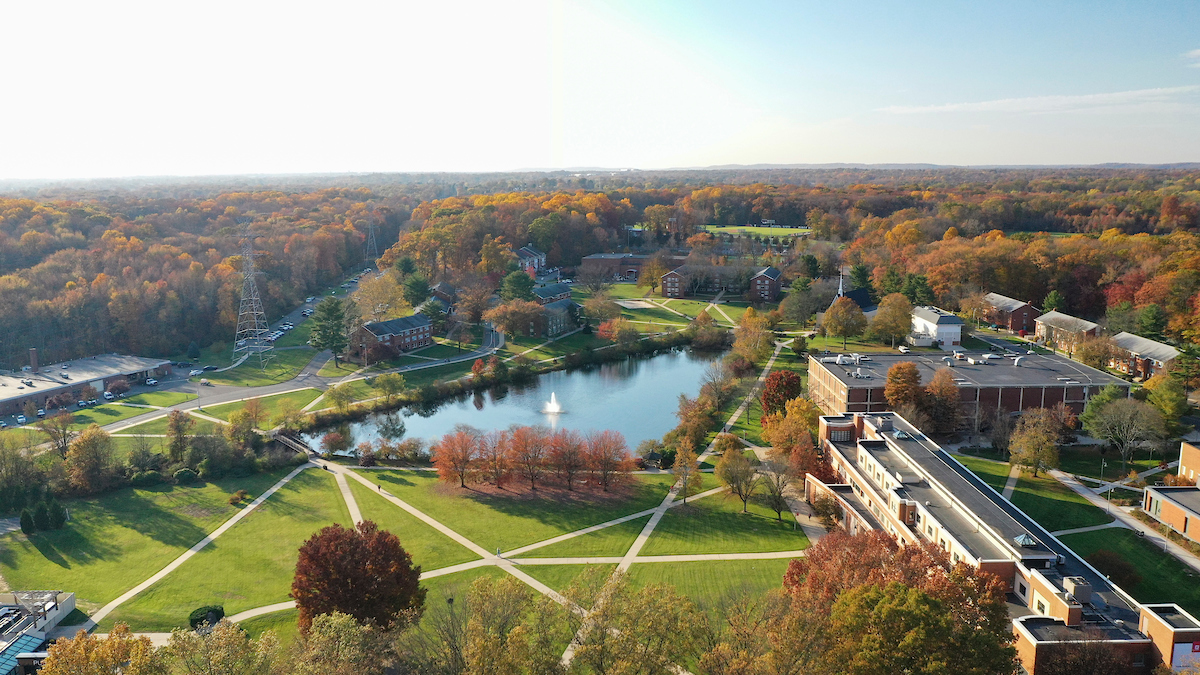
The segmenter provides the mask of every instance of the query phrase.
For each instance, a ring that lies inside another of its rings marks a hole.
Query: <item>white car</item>
[[[16,420],[19,425],[23,425],[26,424],[27,420],[26,416],[22,414],[17,416]]]
[[[189,377],[199,376],[203,374],[204,371],[200,369],[194,369],[189,372]]]
[[[105,391],[103,394],[103,398],[110,401],[115,399],[115,395],[110,391]]]
[[[906,346],[902,345],[897,347],[898,351],[903,354],[908,354],[911,350]]]
[[[150,386],[154,386],[158,384],[158,380],[152,378],[147,380],[146,379],[145,384]]]
[[[314,302],[315,298],[314,296],[310,296],[305,299],[305,303],[310,303]]]

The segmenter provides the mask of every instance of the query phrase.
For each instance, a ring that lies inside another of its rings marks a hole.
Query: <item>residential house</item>
[[[430,320],[425,314],[417,313],[410,316],[383,321],[364,324],[356,336],[351,341],[352,349],[356,347],[359,354],[364,353],[376,344],[383,345],[395,352],[402,352],[432,345],[432,328]]]
[[[546,266],[546,253],[540,251],[531,245],[527,245],[515,251],[519,264],[522,269],[530,269],[539,270]]]
[[[1121,332],[1111,338],[1120,350],[1120,354],[1112,359],[1109,366],[1130,375],[1136,379],[1144,380],[1168,369],[1181,352],[1172,346],[1127,332]]]
[[[1039,342],[1049,347],[1072,353],[1081,341],[1087,338],[1097,336],[1098,324],[1055,311],[1051,311],[1041,315],[1035,319],[1035,334]]]
[[[542,305],[547,305],[550,303],[571,298],[571,286],[566,283],[557,283],[541,287],[534,288],[535,301]]]
[[[1020,301],[997,293],[988,293],[983,297],[988,306],[982,318],[990,323],[1004,327],[1015,333],[1023,331],[1027,333],[1035,329],[1035,319],[1041,315],[1040,311],[1027,302]]]
[[[430,289],[433,296],[439,298],[449,305],[453,305],[456,299],[456,289],[451,285],[445,281],[441,281],[436,284]]]
[[[926,340],[936,340],[943,350],[953,351],[961,345],[963,321],[955,315],[939,308],[928,306],[917,306],[912,309],[912,335],[921,341]]]
[[[1200,642],[1200,622],[1174,603],[1142,604],[912,426],[908,421],[892,412],[873,415],[852,413],[819,418],[819,441],[838,478],[836,483],[825,483],[808,474],[804,482],[805,500],[832,499],[844,514],[839,525],[852,534],[873,530],[886,532],[902,545],[927,544],[944,550],[952,562],[966,564],[998,577],[1007,591],[1015,646],[1024,674],[1039,675],[1065,641],[1093,640],[1111,646],[1131,673],[1148,673],[1161,663],[1178,668],[1194,657],[1193,643]]]
[[[543,306],[544,317],[543,336],[548,337],[554,337],[569,332],[577,327],[577,311],[578,305],[573,300],[566,298],[547,303]]]

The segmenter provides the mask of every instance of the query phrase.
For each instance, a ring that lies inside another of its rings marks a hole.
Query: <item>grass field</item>
[[[205,604],[222,604],[230,615],[252,608],[287,600],[299,546],[321,527],[335,523],[350,526],[350,515],[330,473],[309,469],[299,474],[252,513],[165,578],[117,609],[101,626],[108,627],[116,621],[125,621],[135,631],[166,631],[185,625],[189,611]]]
[[[687,505],[670,509],[663,517],[641,551],[641,555],[669,555],[703,553],[742,553],[799,550],[806,548],[810,543],[801,529],[794,529],[794,519],[790,513],[784,513],[782,522],[777,521],[775,513],[750,500],[747,513],[741,513],[742,502],[733,495],[726,493],[703,498]]]
[[[446,381],[460,378],[469,373],[473,362],[468,360],[461,362],[409,371],[403,373],[408,388],[417,388],[438,381]]]
[[[744,595],[758,596],[782,586],[782,579],[790,561],[786,559],[770,560],[726,561],[669,563],[636,563],[631,566],[629,572],[631,584],[639,587],[651,584],[663,584],[674,586],[678,592],[689,597],[702,609],[712,610],[731,600]]]
[[[275,347],[279,348],[288,347],[305,346],[310,337],[313,324],[311,320],[302,320],[295,328],[287,332],[273,343]]]
[[[361,367],[357,364],[339,359],[335,365],[335,359],[330,359],[318,370],[318,375],[322,377],[340,377],[352,374]]]
[[[1040,475],[1036,479],[1025,472],[1018,480],[1011,502],[1050,531],[1055,531],[1102,524],[1111,522],[1112,518],[1080,496],[1051,477]],[[962,455],[955,457],[997,491],[1002,493],[1008,476],[1010,465]]]
[[[267,631],[273,631],[279,640],[281,645],[285,647],[293,643],[299,636],[298,623],[298,610],[290,609],[266,614],[237,624],[248,633],[251,638],[257,638]]]
[[[153,420],[122,429],[115,433],[139,435],[161,435],[167,433],[168,423],[168,418],[164,416]],[[221,433],[223,426],[211,421],[193,417],[194,421],[190,434],[210,434]]]
[[[241,365],[228,371],[208,373],[206,379],[215,384],[252,387],[279,383],[292,379],[310,362],[317,352],[309,347],[300,349],[280,350],[273,351],[274,357],[268,364],[265,371],[259,368],[256,358],[251,358]]]
[[[271,422],[281,411],[285,403],[290,401],[295,404],[297,408],[302,408],[322,394],[319,390],[310,388],[297,391],[257,398],[262,405],[264,416],[260,426],[271,426]],[[246,401],[239,401],[210,407],[204,410],[205,414],[227,421],[233,412],[244,409]]]
[[[621,315],[625,319],[633,321],[652,322],[656,325],[661,324],[671,324],[659,328],[659,330],[668,329],[672,326],[685,327],[690,320],[659,307],[634,309],[622,308]]]
[[[125,403],[163,407],[168,407],[197,398],[196,394],[192,393],[171,391],[152,391],[130,396],[121,401]]]
[[[766,227],[760,226],[712,226],[705,229],[709,232],[715,234],[749,235],[756,236],[785,237],[811,234],[811,229],[805,228]]]
[[[518,557],[580,557],[584,556],[595,557],[622,556],[627,552],[649,520],[650,516],[645,516],[640,518],[544,547],[532,550]]]
[[[5,536],[0,547],[0,573],[12,589],[63,588],[76,592],[79,608],[92,612],[160,569],[237,512],[239,507],[228,505],[228,496],[240,488],[258,496],[286,474],[286,470],[190,486],[158,486],[148,489],[127,488],[95,498],[63,501],[71,514],[71,521],[63,530],[39,533],[29,537],[16,532]]]
[[[147,413],[152,411],[146,408],[121,405],[110,403],[70,412],[74,418],[72,428],[79,430],[87,427],[93,423],[102,426]]]
[[[1120,527],[1098,531],[1062,536],[1061,540],[1085,558],[1100,549],[1107,549],[1116,553],[1133,565],[1142,578],[1138,585],[1123,588],[1142,603],[1175,602],[1193,614],[1200,612],[1200,584],[1194,571],[1150,542],[1137,536],[1135,532]]]
[[[496,497],[439,483],[436,476],[421,472],[395,471],[370,471],[363,474],[393,494],[436,519],[487,550],[509,550],[656,506],[666,494],[674,478],[671,474],[634,476],[630,499],[609,501],[598,500],[571,504],[548,498]]]
[[[1078,475],[1113,480],[1133,469],[1140,473],[1157,466],[1162,457],[1161,453],[1153,460],[1145,453],[1136,453],[1123,473],[1119,453],[1113,452],[1101,455],[1098,446],[1068,446],[1059,449],[1059,468],[1066,472]],[[1102,462],[1106,463],[1102,471]]]
[[[596,565],[572,564],[570,565],[528,565],[520,567],[521,571],[536,579],[556,591],[562,591],[568,588],[575,579],[586,570],[590,568],[598,568],[603,569],[606,576],[611,574],[616,568],[617,564],[602,564]]]
[[[348,482],[364,518],[375,521],[381,528],[390,531],[398,537],[404,547],[413,557],[414,563],[419,565],[426,571],[478,559],[479,556],[372,491],[352,478]]]

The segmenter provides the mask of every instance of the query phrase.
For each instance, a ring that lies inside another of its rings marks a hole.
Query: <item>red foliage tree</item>
[[[480,454],[479,459],[481,473],[497,487],[501,487],[512,471],[511,444],[508,432],[502,431],[493,431],[486,434],[479,439]]]
[[[456,428],[455,430],[443,436],[433,449],[433,461],[441,481],[450,482],[458,481],[464,489],[467,478],[473,474],[478,464],[480,453],[479,433],[473,430],[464,428]]]
[[[784,410],[786,403],[802,395],[803,391],[803,380],[793,372],[785,370],[775,370],[765,379],[760,399],[764,414],[772,414]]]
[[[299,613],[298,623],[302,631],[307,631],[315,616],[337,611],[350,615],[363,624],[376,624],[385,628],[409,623],[419,618],[424,606],[426,592],[419,584],[421,568],[413,565],[411,557],[394,534],[380,529],[370,520],[359,523],[355,530],[332,524],[323,528],[301,546],[291,591]]]
[[[622,434],[612,430],[604,430],[590,433],[587,438],[587,456],[588,466],[605,492],[620,479],[632,470],[632,463],[626,442]]]
[[[548,430],[543,427],[531,426],[513,428],[511,435],[511,454],[514,466],[519,474],[525,479],[529,481],[531,490],[536,491],[536,485],[546,471],[549,446],[548,438],[549,434]]]
[[[579,473],[587,467],[587,455],[585,441],[578,432],[566,429],[559,429],[550,436],[549,465],[559,477],[563,480],[569,491],[573,491],[574,482]]]

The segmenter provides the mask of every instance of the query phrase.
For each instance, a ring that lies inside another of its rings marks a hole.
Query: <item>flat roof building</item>
[[[98,392],[103,392],[116,380],[135,382],[166,375],[171,372],[171,362],[163,359],[111,354],[100,355],[47,365],[38,364],[36,350],[30,350],[30,365],[19,371],[0,372],[0,415],[18,414],[29,401],[39,408],[45,408],[48,399],[66,391],[77,401],[84,386],[89,385]]]
[[[819,421],[819,439],[840,483],[827,485],[809,474],[805,479],[805,497],[810,502],[822,496],[834,499],[844,515],[840,524],[853,534],[868,530],[886,531],[903,545],[929,543],[945,551],[954,563],[963,562],[998,577],[1005,584],[1018,654],[1026,673],[1036,675],[1064,641],[1096,639],[1112,644],[1125,656],[1130,672],[1148,672],[1159,662],[1171,663],[1200,636],[1196,620],[1175,604],[1142,605],[901,417],[891,412],[877,415],[849,414],[822,416]]]
[[[923,383],[929,383],[938,369],[950,366],[961,395],[961,409],[966,422],[976,424],[1001,407],[1011,412],[1037,408],[1049,408],[1062,401],[1077,414],[1081,413],[1088,399],[1110,383],[1129,391],[1129,382],[1058,355],[1027,355],[963,352],[961,359],[934,353],[837,355],[821,356],[809,354],[809,394],[822,410],[829,414],[851,412],[873,413],[891,410],[884,393],[888,368],[897,363],[911,361],[917,368]]]

